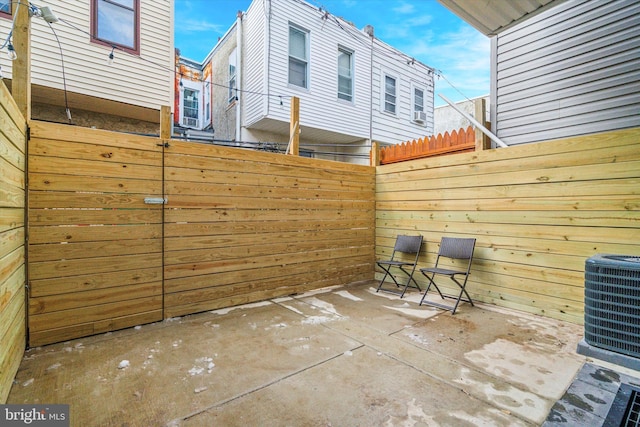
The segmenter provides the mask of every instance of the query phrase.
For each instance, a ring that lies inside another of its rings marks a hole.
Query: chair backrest
[[[466,259],[470,260],[472,258],[476,240],[475,238],[458,238],[442,237],[438,256],[456,259]]]
[[[394,252],[400,252],[414,254],[420,251],[423,239],[422,235],[413,236],[405,235],[398,235],[396,241],[394,248]]]

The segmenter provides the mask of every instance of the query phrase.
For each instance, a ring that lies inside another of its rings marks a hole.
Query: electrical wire
[[[69,107],[68,100],[66,79],[64,61],[64,56],[62,46],[56,32],[51,23],[47,22],[48,25],[54,35],[59,47],[60,53],[61,64],[63,83],[64,92],[65,108],[69,124],[72,124],[72,120],[71,113]]]
[[[160,69],[174,73],[176,72],[174,67],[167,67],[166,65],[155,62],[140,55],[135,55],[124,49],[117,46],[110,46],[114,49],[120,52],[123,52],[128,55],[141,60],[147,63],[151,64]],[[225,85],[213,82],[208,82],[218,87],[235,90],[238,93],[251,94],[255,95],[282,99],[283,95],[274,94],[235,88]],[[98,40],[90,33],[61,18],[58,18],[60,22],[84,34],[89,36],[91,40]],[[206,81],[203,78],[196,80],[203,83]]]

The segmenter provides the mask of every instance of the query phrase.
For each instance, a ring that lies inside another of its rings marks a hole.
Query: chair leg
[[[442,293],[437,285],[434,280],[435,274],[432,274],[431,276],[424,274],[425,276],[429,281],[429,283],[423,295],[419,304],[421,306],[428,293],[432,285],[433,285],[442,299],[446,299]]]
[[[391,278],[395,284],[397,288],[400,288],[402,285],[397,281],[395,277],[391,271],[390,271],[393,266],[390,266],[386,267],[382,265],[379,264],[377,265],[385,271],[385,275],[384,276],[380,282],[378,287],[376,291],[377,293],[380,289],[381,290],[385,291],[385,289],[382,289],[383,284],[384,284],[387,277]]]
[[[385,275],[384,276],[380,282],[376,291],[377,293],[381,288],[385,281],[387,276],[390,275],[389,268],[386,268],[379,264],[377,265],[385,271]]]
[[[455,314],[455,310],[456,312],[458,306],[461,301],[470,303],[472,307],[474,304],[470,296],[466,290],[466,279],[463,284],[461,284],[453,277],[450,278],[460,287],[460,292],[457,299],[455,304],[452,310],[452,315]],[[463,294],[466,295],[467,299],[463,299]]]

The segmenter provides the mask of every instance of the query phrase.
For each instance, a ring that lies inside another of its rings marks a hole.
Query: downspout
[[[235,131],[236,138],[236,142],[239,143],[243,140],[241,135],[242,129],[241,123],[243,98],[242,91],[242,42],[243,44],[242,33],[243,29],[242,24],[243,13],[240,10],[237,15],[236,37],[237,41],[236,60],[236,133]]]
[[[269,94],[270,69],[271,49],[271,0],[262,0],[265,1],[266,33],[265,54],[266,58],[263,64],[265,68],[265,75],[263,85],[263,93]],[[264,113],[264,117],[268,117],[270,110],[270,98],[268,95],[266,98],[266,108],[263,109]]]
[[[370,36],[371,41],[370,48],[370,97],[369,120],[369,142],[372,147],[373,145],[373,107],[374,109],[373,102],[373,86],[374,88],[373,79],[373,71],[374,63],[373,59],[374,43],[374,34],[372,28]]]

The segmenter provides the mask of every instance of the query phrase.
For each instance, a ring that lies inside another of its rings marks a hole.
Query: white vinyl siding
[[[57,16],[75,26],[54,24],[63,49],[67,91],[158,110],[162,105],[173,105],[174,63],[174,52],[173,33],[166,28],[173,28],[173,1],[140,0],[140,57],[118,50],[114,52],[114,64],[110,66],[107,61],[111,48],[90,42],[90,1],[70,2],[61,0],[48,0],[46,4],[54,10]],[[32,84],[63,90],[63,83],[60,51],[51,30],[44,20],[31,18]],[[4,78],[9,78],[11,74],[11,65],[4,53],[0,58]],[[0,18],[0,32],[6,34],[10,21]],[[70,101],[72,113],[76,106]]]
[[[289,29],[289,83],[304,88],[308,88],[309,72],[309,32],[296,26],[290,24]]]
[[[338,98],[348,101],[353,101],[353,52],[344,48],[340,47],[338,49]]]
[[[400,142],[425,136],[433,126],[433,77],[428,68],[418,63],[408,66],[407,59],[396,50],[374,38],[374,51],[371,51],[371,38],[343,21],[340,27],[334,20],[322,20],[323,13],[306,3],[293,1],[259,2],[253,1],[243,18],[242,76],[243,83],[242,124],[247,136],[258,135],[261,140],[288,141],[290,113],[290,97],[300,97],[300,122],[304,129],[300,139],[314,138],[316,132],[324,132],[346,142],[372,139],[382,143]],[[308,80],[307,89],[289,83],[289,31],[292,24],[297,28],[308,32]],[[338,48],[352,52],[352,98],[350,102],[338,97]],[[397,116],[383,113],[381,95],[382,67],[399,80]],[[420,126],[411,120],[412,103],[411,84],[414,80],[425,89],[425,110],[428,123]],[[213,57],[212,61],[227,61],[226,57]],[[274,133],[276,128],[280,130],[279,134]]]
[[[393,48],[375,38],[374,43],[373,72],[373,80],[376,84],[372,90],[374,107],[372,111],[373,120],[372,125],[373,139],[383,144],[393,144],[424,137],[432,134],[434,126],[434,80],[432,71],[424,65],[417,61],[412,64],[407,64],[407,58],[403,60]],[[396,112],[395,116],[384,111],[385,91],[384,80],[385,74],[397,78]],[[414,100],[413,91],[415,87],[424,88],[425,114],[425,123],[418,123],[413,120]]]
[[[640,25],[640,3],[634,0],[599,1],[569,0],[497,35],[493,47],[496,57],[493,67],[494,86],[492,104],[497,105],[492,118],[499,137],[509,144],[519,144],[640,126]]]

